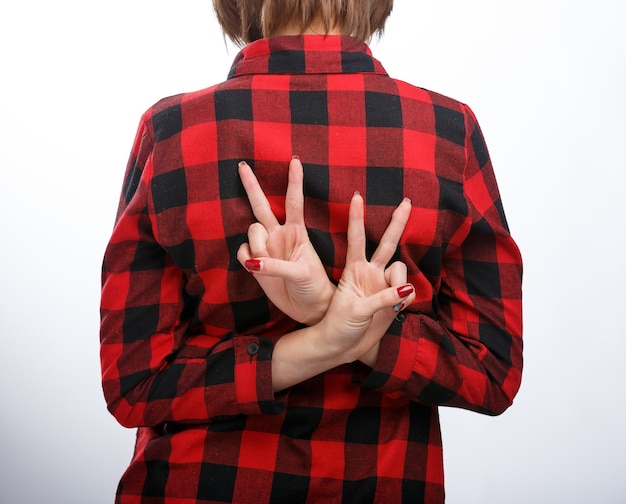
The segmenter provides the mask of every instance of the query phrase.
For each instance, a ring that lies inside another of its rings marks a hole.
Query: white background
[[[523,2],[445,0],[429,2],[398,0],[385,35],[372,49],[392,76],[444,93],[469,104],[477,114],[490,148],[509,223],[525,258],[525,376],[514,407],[495,419],[461,411],[442,410],[448,499],[449,504],[582,503],[626,503],[626,430],[624,421],[626,336],[624,188],[626,161],[626,1],[531,0]],[[0,499],[3,504],[111,504],[117,482],[131,455],[134,434],[118,426],[106,410],[99,383],[98,333],[99,274],[102,254],[111,230],[127,156],[141,112],[162,96],[204,87],[224,79],[237,50],[223,41],[208,0],[113,0],[101,3],[34,0],[2,3],[0,18]]]

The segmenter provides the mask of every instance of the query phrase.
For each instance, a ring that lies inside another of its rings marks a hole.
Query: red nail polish
[[[251,259],[245,261],[245,268],[251,271],[260,271],[261,267],[261,261],[257,259]]]
[[[411,294],[414,290],[414,287],[410,284],[408,284],[398,288],[397,292],[400,298],[406,297]]]

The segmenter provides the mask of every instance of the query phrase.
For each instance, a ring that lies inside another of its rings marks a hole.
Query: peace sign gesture
[[[255,277],[272,302],[283,312],[295,320],[310,325],[320,321],[325,314],[336,287],[331,283],[319,258],[309,239],[304,220],[303,168],[299,159],[295,157],[290,161],[285,206],[285,223],[281,225],[271,209],[270,205],[251,168],[243,160],[239,165],[239,173],[254,214],[258,221],[249,227],[248,236],[249,242],[241,245],[237,255],[238,259]],[[348,237],[349,246],[346,267],[351,266],[341,279],[345,283],[346,274],[350,273],[352,282],[359,286],[359,294],[365,296],[375,293],[392,285],[402,285],[406,283],[406,268],[403,263],[397,262],[386,268],[394,253],[410,214],[411,206],[408,200],[403,201],[396,210],[370,262],[365,258],[365,241],[363,201],[360,195],[355,195],[351,203]],[[387,320],[385,330],[391,321]],[[402,305],[397,303],[396,310]]]
[[[309,325],[321,320],[325,313],[335,288],[327,276],[323,265],[309,239],[304,220],[303,167],[299,160],[294,157],[289,166],[288,184],[285,203],[286,222],[281,225],[273,212],[267,199],[250,167],[243,160],[239,165],[239,173],[250,202],[254,214],[258,221],[250,226],[248,232],[248,243],[242,244],[236,257],[245,268],[253,274],[268,297],[281,311],[296,321]]]
[[[335,347],[337,352],[344,355],[344,362],[351,362],[358,359],[370,365],[376,360],[380,340],[399,311],[410,304],[415,298],[414,287],[407,283],[407,266],[400,262],[394,262],[391,266],[386,267],[394,253],[411,211],[410,201],[406,198],[394,211],[391,221],[370,261],[368,261],[365,252],[366,238],[364,224],[363,198],[356,192],[350,203],[348,230],[348,243],[345,267],[324,319],[318,324],[326,327],[321,330],[320,334],[329,336],[328,344]]]
[[[281,390],[341,364],[359,359],[370,365],[376,360],[379,342],[399,310],[411,303],[415,297],[413,285],[407,284],[406,266],[398,261],[387,267],[395,251],[411,212],[411,202],[405,199],[396,209],[370,261],[366,259],[365,248],[364,208],[362,196],[355,193],[350,204],[347,238],[348,244],[345,267],[337,288],[329,281],[322,264],[309,239],[304,221],[303,170],[299,160],[295,157],[290,164],[285,206],[286,219],[284,225],[279,223],[250,167],[243,161],[239,166],[239,173],[258,222],[251,225],[248,233],[249,243],[242,244],[237,255],[239,260],[255,277],[270,300],[288,316],[310,326],[283,336],[275,343],[272,360],[272,374],[275,390]]]

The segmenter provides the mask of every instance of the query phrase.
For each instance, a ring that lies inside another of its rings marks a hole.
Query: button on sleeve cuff
[[[273,344],[271,340],[252,336],[236,336],[234,340],[235,362],[235,390],[236,400],[242,414],[250,415],[259,414],[279,414],[283,412],[285,407],[284,402],[276,400],[273,389],[271,371]]]

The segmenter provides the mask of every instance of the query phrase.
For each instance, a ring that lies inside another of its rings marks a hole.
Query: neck
[[[327,34],[325,28],[323,21],[318,17],[313,20],[313,21],[307,28],[303,29],[301,24],[292,21],[275,32],[275,36],[294,35],[342,35],[343,33],[340,26],[336,25],[331,27]]]

